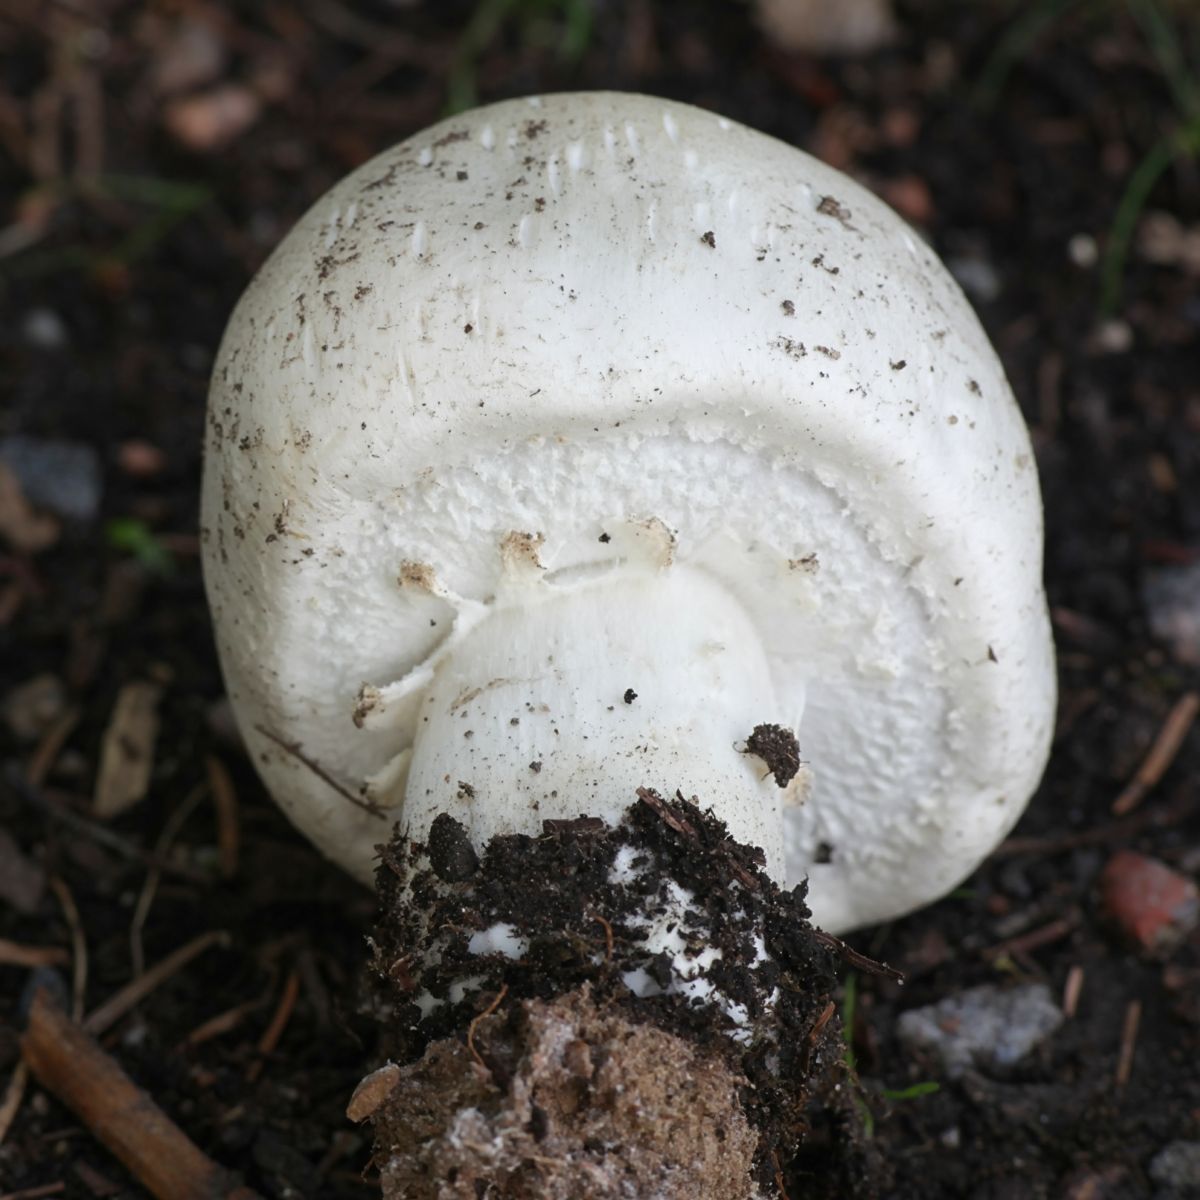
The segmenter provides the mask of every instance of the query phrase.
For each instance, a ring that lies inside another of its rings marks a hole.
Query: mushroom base
[[[379,881],[383,913],[375,937],[378,1004],[386,1022],[385,1047],[393,1062],[365,1080],[350,1107],[355,1119],[372,1118],[386,1197],[449,1200],[479,1196],[601,1198],[634,1195],[728,1198],[872,1195],[881,1187],[880,1170],[861,1134],[861,1100],[845,1064],[835,1003],[833,961],[808,924],[804,884],[785,893],[761,870],[761,852],[730,840],[722,823],[680,798],[669,801],[646,789],[616,827],[588,817],[548,823],[541,837],[504,834],[477,852],[453,818],[439,816],[424,845],[398,839],[383,849]]]
[[[373,1117],[384,1197],[395,1200],[472,1200],[482,1195],[539,1200],[597,1200],[635,1195],[672,1200],[739,1200],[759,1194],[752,1179],[757,1138],[738,1102],[739,1080],[717,1054],[704,1055],[684,1039],[598,1008],[586,987],[549,1002],[526,1000],[505,1014],[483,1018],[473,1031],[471,1047],[452,1037],[433,1043],[421,1061],[402,1072],[398,1085]]]

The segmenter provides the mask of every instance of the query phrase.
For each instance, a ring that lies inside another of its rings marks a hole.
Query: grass
[[[131,555],[148,573],[163,576],[172,575],[176,566],[174,557],[143,521],[132,518],[116,518],[106,523],[105,530],[105,540],[111,548]]]
[[[847,975],[844,985],[841,1015],[842,1019],[843,1057],[850,1074],[857,1080],[857,1061],[853,1046],[854,1028],[857,1006],[857,992],[858,976],[853,972]],[[906,1102],[936,1093],[941,1089],[937,1081],[927,1080],[918,1082],[904,1088],[897,1089],[881,1088],[879,1094],[890,1102]],[[863,1121],[864,1137],[873,1137],[875,1125],[873,1112],[861,1092],[857,1100]]]
[[[1189,62],[1180,26],[1161,0],[1039,0],[1012,20],[984,68],[972,100],[985,109],[994,105],[1017,64],[1031,53],[1036,40],[1070,16],[1078,15],[1111,22],[1123,13],[1132,18],[1170,93],[1179,124],[1157,140],[1135,166],[1128,177],[1111,222],[1100,265],[1099,316],[1112,317],[1120,307],[1129,252],[1138,223],[1159,181],[1174,166],[1200,160],[1200,63]]]
[[[41,250],[35,248],[21,251],[11,259],[0,263],[0,278],[35,278],[65,270],[92,270],[107,263],[129,266],[153,252],[175,226],[208,204],[212,198],[212,192],[204,186],[144,176],[117,174],[105,174],[92,178],[64,178],[45,186],[54,202],[80,201],[84,204],[113,201],[141,210],[126,234],[107,250],[95,250],[76,245],[67,245]]]
[[[449,116],[478,104],[477,63],[509,23],[519,24],[521,44],[528,47],[554,46],[559,60],[569,65],[576,63],[587,49],[593,30],[593,0],[479,0],[459,40],[447,83],[446,111]]]

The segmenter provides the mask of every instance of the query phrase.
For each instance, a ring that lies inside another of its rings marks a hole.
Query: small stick
[[[223,931],[211,931],[201,935],[173,952],[111,996],[106,1002],[89,1014],[82,1026],[89,1034],[98,1035],[108,1030],[123,1016],[169,978],[214,944],[229,945],[229,935]]]
[[[835,1002],[830,1000],[815,1020],[807,1036],[803,1057],[804,1070],[808,1070],[810,1066],[812,1055],[822,1032],[832,1018],[836,1010]]]
[[[1116,799],[1111,808],[1113,815],[1122,816],[1132,811],[1161,779],[1173,762],[1200,710],[1200,693],[1191,690],[1180,697],[1165,720],[1146,757],[1130,782]]]
[[[610,963],[612,959],[614,950],[614,937],[611,923],[601,915],[593,912],[591,917],[602,926],[604,931],[606,952],[605,957],[606,963]]]
[[[1077,911],[1064,917],[1058,918],[1036,929],[1003,941],[982,951],[982,957],[989,962],[1004,956],[1018,956],[1058,941],[1070,934],[1080,922],[1080,915]]]
[[[1170,828],[1190,819],[1200,802],[1194,788],[1182,786],[1177,796],[1166,808],[1146,809],[1102,826],[1092,826],[1086,829],[1049,837],[1011,837],[993,851],[993,858],[1030,854],[1056,854],[1087,846],[1115,843],[1125,844],[1145,830]]]
[[[5,1092],[3,1100],[0,1104],[0,1144],[2,1144],[20,1108],[28,1081],[28,1068],[23,1060],[17,1063]]]
[[[810,1045],[814,1044],[836,1011],[835,1001],[830,1000],[814,1022],[808,1036],[808,1041]]]
[[[1130,1001],[1125,1014],[1115,1075],[1115,1084],[1118,1089],[1124,1088],[1131,1076],[1142,1007],[1140,1000]]]
[[[205,873],[167,860],[157,860],[153,855],[104,826],[76,812],[54,794],[35,786],[17,770],[10,768],[3,771],[0,781],[21,801],[40,810],[46,815],[89,840],[105,846],[128,859],[158,866],[165,873],[169,873],[195,883],[206,884],[212,882]]]
[[[1072,1019],[1076,1015],[1085,977],[1084,967],[1076,963],[1070,969],[1064,984],[1063,997],[1061,1007],[1065,1018]]]
[[[640,800],[657,815],[661,821],[674,831],[693,840],[698,836],[690,823],[673,813],[667,803],[653,790],[643,787],[638,787],[636,793]]]
[[[0,1200],[40,1200],[40,1198],[61,1194],[66,1189],[65,1182],[59,1181],[54,1183],[43,1185],[1,1195]]]
[[[14,966],[35,969],[39,967],[64,965],[70,962],[70,953],[63,948],[54,946],[26,945],[0,938],[0,965]]]
[[[265,997],[249,1001],[245,1001],[213,1016],[191,1031],[180,1044],[181,1047],[195,1047],[235,1029],[247,1015],[265,1004]]]
[[[81,1019],[84,1009],[88,970],[87,946],[79,913],[71,891],[61,878],[52,875],[49,882],[57,897],[71,932],[73,948],[72,954],[73,968],[72,1001],[72,1015],[75,1020]]]
[[[474,1045],[474,1038],[477,1027],[482,1020],[494,1013],[503,1000],[508,990],[508,984],[504,983],[493,1000],[484,1011],[475,1016],[469,1024],[466,1044],[468,1049],[478,1064],[486,1070],[486,1065]]]
[[[258,1057],[248,1067],[245,1076],[248,1082],[254,1082],[260,1075],[267,1057],[275,1051],[288,1023],[298,997],[300,982],[299,972],[293,968],[286,981],[280,1000],[269,1024],[257,1044]]]
[[[45,781],[58,758],[67,740],[80,720],[81,712],[77,707],[70,707],[59,716],[45,732],[26,766],[25,776],[29,783],[35,787],[40,787]]]
[[[257,1200],[256,1195],[206,1156],[85,1032],[59,1009],[44,989],[36,991],[21,1044],[24,1060],[42,1085],[76,1113],[87,1129],[120,1161],[151,1194],[164,1200]]]
[[[770,1158],[773,1170],[775,1184],[782,1200],[789,1200],[789,1196],[787,1192],[780,1162],[777,1151],[773,1149],[770,1154]]]
[[[213,800],[216,818],[218,848],[221,873],[228,880],[237,874],[240,846],[240,830],[238,798],[230,772],[223,762],[213,754],[206,757],[206,765],[210,790]]]
[[[813,929],[813,935],[815,940],[835,952],[845,961],[851,965],[870,974],[884,977],[902,985],[905,979],[903,972],[868,957],[855,950],[846,943],[823,930]]]
[[[131,958],[134,977],[142,975],[145,969],[145,957],[142,933],[161,879],[161,869],[156,865],[150,868],[136,903],[129,933]],[[204,796],[204,785],[197,785],[170,815],[164,825],[155,847],[155,858],[163,861],[168,857],[171,847],[183,826]]]
[[[306,755],[299,743],[289,742],[263,725],[257,724],[254,728],[293,757],[336,792],[341,797],[357,807],[379,819],[385,819],[385,814],[381,808],[373,802],[356,795],[334,778],[318,763]]]

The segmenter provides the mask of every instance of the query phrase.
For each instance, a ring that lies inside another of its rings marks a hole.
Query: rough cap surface
[[[283,741],[348,789],[395,807],[417,705],[398,706],[387,723],[357,730],[352,721],[363,683],[384,687],[420,667],[454,623],[454,596],[482,603],[495,591],[502,540],[515,529],[543,535],[538,557],[555,572],[583,568],[605,550],[598,535],[623,522],[654,517],[676,532],[676,560],[710,572],[741,601],[766,638],[779,700],[799,718],[800,749],[816,780],[805,805],[789,810],[788,878],[810,874],[816,920],[836,930],[900,914],[952,888],[1013,824],[1042,771],[1053,717],[1052,657],[1041,579],[1040,500],[1028,437],[997,360],[967,303],[932,251],[874,196],[801,152],[705,111],[646,97],[587,93],[508,102],[452,118],[377,157],[320,199],[269,260],[237,308],[219,355],[211,394],[203,518],[206,574],[230,696],[263,777],[295,822],[336,860],[366,878],[385,824],[351,804]]]

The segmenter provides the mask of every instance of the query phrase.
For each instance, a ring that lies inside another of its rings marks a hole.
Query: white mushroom
[[[477,841],[585,813],[616,820],[641,785],[699,796],[789,884],[808,874],[815,921],[835,931],[902,914],[955,887],[1010,828],[1039,779],[1049,744],[1054,698],[1052,652],[1041,581],[1041,509],[1028,437],[997,360],[967,303],[931,250],[873,195],[799,151],[698,108],[631,95],[581,94],[506,102],[450,119],[374,159],[334,188],[299,222],[242,298],[222,344],[210,400],[203,520],[206,576],[230,698],[264,780],[293,820],[336,861],[365,879],[394,819],[420,836],[438,812],[452,811]],[[796,732],[805,766],[785,789],[745,743],[762,723]]]

